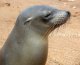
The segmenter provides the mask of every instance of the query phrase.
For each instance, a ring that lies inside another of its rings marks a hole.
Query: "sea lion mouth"
[[[64,23],[54,25],[54,29],[59,27],[67,22],[66,20],[65,22],[62,22]]]

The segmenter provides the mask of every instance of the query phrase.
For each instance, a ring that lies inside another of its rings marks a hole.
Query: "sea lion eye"
[[[52,13],[48,13],[48,14],[44,16],[45,18],[50,16],[51,14]]]
[[[48,20],[51,18],[52,18],[52,12],[50,11],[45,15],[44,15],[43,19]]]

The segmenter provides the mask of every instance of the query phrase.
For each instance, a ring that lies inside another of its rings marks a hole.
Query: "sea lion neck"
[[[47,28],[37,27],[33,26],[35,27],[31,27],[31,26],[26,30],[31,32],[29,34],[31,33],[32,35],[32,33],[39,36],[43,38],[48,38],[48,35],[50,35],[45,33],[49,30]],[[45,35],[46,35],[46,36],[45,37]]]
[[[16,26],[16,30],[14,26],[14,28],[14,33],[13,34],[15,35],[17,43],[19,44],[23,44],[24,41],[24,44],[27,40],[28,42],[28,39],[32,39],[33,38],[35,40],[44,40],[42,41],[48,40],[48,35],[45,36],[44,34],[45,34],[43,30],[43,32],[36,28],[32,27],[28,27],[25,29],[26,28],[22,29],[19,28],[19,30]],[[16,35],[15,33],[16,31]]]
[[[46,39],[48,38],[48,34],[45,36],[47,30],[45,29],[39,28],[39,30],[37,26],[37,28],[33,27],[31,27],[31,26],[26,29],[28,30],[25,30],[25,36],[27,36],[26,34],[27,32],[28,36],[39,37],[39,38]]]

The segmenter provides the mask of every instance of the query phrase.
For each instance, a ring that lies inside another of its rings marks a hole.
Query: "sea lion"
[[[48,49],[48,36],[51,32],[52,31],[56,28],[65,23],[66,23],[66,22],[70,17],[70,12],[68,11],[63,10],[59,10],[50,6],[40,5],[36,5],[38,6],[33,6],[23,11],[18,17],[14,27],[11,33],[5,43],[1,50],[0,57],[0,65],[45,65],[47,57]]]

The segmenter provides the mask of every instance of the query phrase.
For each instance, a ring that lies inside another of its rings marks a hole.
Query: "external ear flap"
[[[31,17],[27,19],[26,20],[24,23],[24,25],[28,23],[32,20],[32,17]]]

